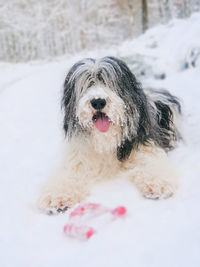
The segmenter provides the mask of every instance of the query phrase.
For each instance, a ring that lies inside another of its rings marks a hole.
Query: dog
[[[48,180],[42,191],[39,201],[39,207],[49,213],[61,212],[85,199],[90,192],[92,186],[98,182],[115,177],[122,174],[131,179],[145,198],[158,199],[167,198],[173,195],[177,188],[179,178],[177,172],[169,161],[167,153],[174,148],[181,137],[178,127],[178,120],[181,114],[181,106],[178,98],[172,95],[167,90],[143,89],[124,61],[114,57],[105,57],[98,60],[91,58],[83,59],[72,66],[65,78],[62,105],[64,112],[64,130],[67,142],[63,160],[59,167]]]

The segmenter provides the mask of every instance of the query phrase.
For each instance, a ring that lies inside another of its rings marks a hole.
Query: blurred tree
[[[142,27],[144,33],[148,28],[148,7],[147,0],[142,0]]]
[[[168,21],[170,20],[172,15],[171,12],[170,8],[171,6],[171,1],[169,0],[163,0],[163,3],[165,15],[165,20]]]
[[[190,16],[191,12],[200,10],[200,0],[100,0],[42,0],[38,1],[34,0],[7,0],[5,1],[0,1],[0,60],[7,61],[23,61],[39,59],[46,59],[63,55],[67,53],[75,53],[85,49],[94,49],[98,47],[106,47],[112,45],[118,44],[130,37],[140,34],[153,25],[160,22],[166,22],[175,17],[185,17]]]

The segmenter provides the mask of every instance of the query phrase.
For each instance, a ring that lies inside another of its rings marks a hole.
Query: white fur
[[[114,154],[110,153],[99,154],[90,146],[86,143],[75,139],[66,150],[63,161],[59,169],[50,178],[42,191],[41,196],[38,203],[40,208],[47,211],[54,211],[63,208],[67,206],[70,207],[86,198],[86,197],[90,192],[92,185],[106,179],[112,179],[120,174],[129,178],[133,181],[144,196],[148,198],[166,198],[172,195],[178,187],[178,175],[169,162],[167,155],[163,150],[153,146],[143,147],[142,145],[137,152],[133,151],[128,160],[123,163],[119,162]]]

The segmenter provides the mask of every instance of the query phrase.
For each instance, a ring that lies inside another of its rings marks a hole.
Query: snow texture
[[[152,29],[138,39],[126,42],[121,46],[110,49],[81,54],[74,57],[49,63],[15,64],[0,63],[0,70],[1,75],[0,84],[0,122],[1,128],[0,137],[0,168],[1,172],[0,203],[1,216],[0,225],[0,266],[5,267],[48,267],[63,266],[77,267],[81,266],[94,267],[155,267],[200,266],[200,217],[199,208],[200,202],[199,155],[200,143],[199,139],[200,131],[200,81],[199,52],[190,52],[200,50],[200,14],[194,14],[191,18],[184,20],[177,20],[172,22],[167,26],[160,26]],[[134,69],[136,54],[144,62],[140,68],[146,70],[144,75],[136,73],[146,86],[167,88],[181,99],[184,108],[183,125],[184,141],[170,156],[180,171],[181,177],[181,187],[175,196],[167,200],[156,201],[144,199],[136,189],[134,185],[124,177],[97,185],[87,201],[100,203],[111,208],[122,205],[128,209],[127,219],[116,221],[102,229],[87,242],[82,242],[67,238],[63,231],[69,212],[55,216],[48,216],[39,212],[35,205],[39,190],[47,176],[58,163],[63,145],[62,116],[60,109],[60,102],[64,78],[69,67],[78,59],[88,56],[100,57],[108,54],[129,60],[130,67]],[[162,79],[157,79],[155,75],[163,73]],[[192,63],[194,53],[196,64]]]

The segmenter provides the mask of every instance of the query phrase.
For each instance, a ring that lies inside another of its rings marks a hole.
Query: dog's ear
[[[149,137],[151,128],[151,120],[150,116],[148,100],[140,83],[132,72],[126,64],[122,60],[112,57],[108,57],[109,62],[115,62],[111,64],[115,70],[116,78],[115,77],[117,87],[116,89],[118,94],[123,100],[125,104],[126,108],[126,112],[128,131],[128,139],[133,141],[126,141],[122,147],[127,147],[127,143],[129,148],[131,143],[134,147],[137,146],[137,143],[143,144]]]
[[[64,119],[63,126],[65,133],[66,136],[71,137],[76,123],[75,110],[76,96],[74,88],[75,88],[75,79],[72,79],[72,76],[76,68],[75,64],[70,70],[67,75],[64,84],[64,90],[62,100],[62,107],[64,110]]]
[[[122,72],[122,78],[119,82],[119,88],[120,88],[119,92],[120,96],[124,101],[126,105],[126,110],[128,137],[129,138],[124,140],[117,149],[117,156],[118,160],[123,161],[127,159],[131,153],[132,149],[137,149],[139,145],[146,145],[149,141],[151,137],[152,122],[150,116],[150,109],[147,97],[146,96],[141,85],[137,80],[133,73],[131,71],[126,65],[121,63],[120,68],[121,66]]]
[[[81,132],[81,127],[79,123],[78,122],[76,115],[77,94],[81,89],[81,87],[77,89],[77,82],[83,77],[81,76],[86,76],[88,70],[84,68],[84,65],[88,62],[94,62],[96,61],[92,58],[87,58],[79,61],[72,66],[67,75],[65,79],[64,86],[64,90],[62,100],[62,109],[63,107],[65,113],[64,118],[64,129],[65,133],[69,138],[73,135]]]

